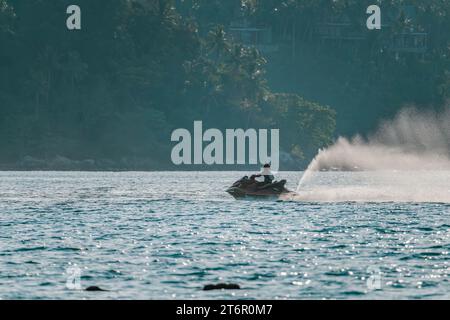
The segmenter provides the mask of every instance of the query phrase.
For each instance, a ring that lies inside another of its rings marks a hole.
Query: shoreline
[[[45,159],[28,156],[15,161],[0,163],[0,171],[75,171],[98,172],[117,172],[140,171],[220,171],[259,171],[262,165],[240,165],[236,164],[216,165],[197,164],[187,165],[176,165],[169,162],[158,159],[125,157],[118,159],[109,159],[105,158],[99,159],[89,159],[75,160],[62,156],[56,156],[52,158]],[[282,159],[280,166],[283,169],[278,171],[302,171],[306,169],[309,162],[303,161],[283,161]]]

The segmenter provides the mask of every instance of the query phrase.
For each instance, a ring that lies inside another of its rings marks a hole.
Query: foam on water
[[[313,172],[308,183],[303,186],[294,196],[290,197],[291,200],[319,202],[387,202],[434,203],[450,203],[450,171],[434,171],[424,170],[422,171],[387,171],[341,172]]]

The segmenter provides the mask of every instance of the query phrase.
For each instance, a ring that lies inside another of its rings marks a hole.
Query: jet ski
[[[268,184],[263,182],[256,181],[255,176],[247,177],[249,176],[245,176],[237,181],[230,187],[225,191],[236,199],[253,198],[278,198],[280,195],[290,193],[290,191],[285,188],[286,180],[277,181]]]

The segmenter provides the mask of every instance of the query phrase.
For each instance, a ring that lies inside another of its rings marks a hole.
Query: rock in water
[[[89,286],[89,287],[84,290],[87,291],[108,291],[106,290],[105,290],[97,286]]]
[[[219,290],[223,289],[228,290],[235,290],[240,289],[240,286],[237,284],[229,284],[222,283],[218,284],[211,284],[205,285],[203,289],[204,291],[215,290]]]

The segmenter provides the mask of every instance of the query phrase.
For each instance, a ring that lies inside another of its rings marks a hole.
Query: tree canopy
[[[153,169],[170,168],[171,131],[180,127],[191,128],[194,120],[202,120],[205,126],[217,128],[280,128],[282,150],[304,164],[321,148],[332,142],[336,134],[370,129],[381,118],[394,113],[405,104],[417,104],[426,108],[444,105],[450,91],[449,70],[449,51],[450,9],[447,1],[407,1],[417,9],[414,21],[397,15],[389,31],[366,35],[369,40],[356,44],[320,40],[316,33],[316,25],[330,16],[339,17],[348,16],[354,25],[365,23],[365,1],[249,0],[218,1],[202,0],[116,0],[101,1],[81,0],[74,1],[82,8],[82,30],[70,31],[65,27],[66,8],[75,2],[66,0],[0,0],[0,162],[5,167],[14,167],[27,161],[36,167],[44,167],[53,159],[68,158],[83,162],[86,168],[109,169]],[[244,19],[254,26],[268,26],[273,31],[273,42],[280,45],[275,54],[264,54],[258,48],[235,41],[228,30],[231,22]],[[428,49],[425,55],[395,55],[385,47],[392,37],[394,27],[397,33],[412,29],[428,33]],[[406,2],[398,0],[377,1],[394,12]]]

